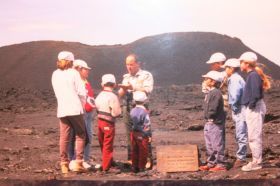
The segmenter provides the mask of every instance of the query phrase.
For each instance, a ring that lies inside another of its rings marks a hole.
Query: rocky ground
[[[120,180],[138,180],[142,179],[149,180],[208,180],[231,179],[275,179],[280,178],[280,161],[279,157],[280,153],[280,108],[279,104],[280,100],[280,85],[276,83],[273,89],[266,93],[265,100],[267,104],[268,110],[265,121],[263,133],[263,149],[264,165],[262,170],[247,173],[231,167],[235,159],[235,153],[236,145],[234,137],[234,126],[229,116],[226,125],[226,148],[229,170],[221,173],[197,172],[171,173],[165,174],[158,172],[155,165],[153,170],[149,170],[143,173],[132,174],[126,161],[126,141],[124,127],[121,117],[116,124],[116,132],[114,157],[117,163],[117,167],[121,172],[105,174],[97,171],[90,171],[86,173],[78,174],[71,173],[66,176],[61,175],[58,164],[59,156],[58,140],[59,138],[58,119],[56,117],[56,102],[52,91],[44,91],[25,89],[0,89],[0,180],[21,179],[38,179],[42,180],[57,179],[105,180],[109,179]],[[156,163],[156,147],[160,145],[198,144],[200,156],[201,161],[205,161],[205,146],[203,136],[203,124],[202,109],[203,95],[200,90],[202,88],[198,85],[175,86],[167,87],[156,87],[151,99],[151,116],[153,131],[153,152]],[[94,137],[92,147],[92,164],[100,163],[101,159],[101,155],[96,134],[96,121],[94,121]],[[248,161],[252,153],[248,152]]]

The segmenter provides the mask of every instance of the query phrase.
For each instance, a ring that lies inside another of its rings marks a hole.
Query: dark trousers
[[[143,133],[133,131],[130,135],[131,141],[131,147],[132,155],[131,153],[132,162],[132,166],[134,169],[138,169],[142,170],[145,169],[145,166],[147,162],[148,154],[148,137],[145,137],[141,134]]]

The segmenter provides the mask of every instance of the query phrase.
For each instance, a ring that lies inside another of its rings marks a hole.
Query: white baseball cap
[[[210,71],[206,74],[201,76],[205,78],[210,78],[216,81],[221,82],[223,81],[223,77],[221,73],[222,72],[214,71]]]
[[[74,60],[73,65],[74,67],[78,67],[85,68],[90,70],[91,69],[84,60],[79,59],[75,59],[77,60]]]
[[[147,96],[145,92],[141,91],[137,91],[133,92],[133,99],[138,102],[145,102],[143,101],[147,100]]]
[[[61,51],[58,55],[58,60],[61,60],[74,61],[74,56],[72,52],[66,51]]]
[[[102,83],[100,84],[105,85],[107,83],[114,83],[115,85],[116,81],[115,76],[112,74],[106,74],[102,76]]]
[[[220,52],[218,52],[213,54],[212,54],[210,58],[206,63],[209,64],[220,62],[222,62],[226,61],[226,58],[224,54]]]
[[[242,54],[239,59],[241,61],[252,62],[256,62],[258,60],[257,55],[253,52],[246,52]]]
[[[235,68],[240,67],[240,60],[235,58],[232,58],[228,59],[222,67],[224,68],[227,67],[234,67]]]

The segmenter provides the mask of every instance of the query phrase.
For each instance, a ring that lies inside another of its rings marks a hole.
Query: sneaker
[[[112,167],[111,168],[103,171],[105,174],[119,174],[122,172],[120,170]]]
[[[71,160],[69,164],[69,167],[70,171],[74,171],[73,170],[75,166],[75,160]]]
[[[83,161],[82,165],[83,165],[84,168],[88,170],[92,168],[92,165],[87,162]]]
[[[234,168],[239,168],[246,164],[246,161],[245,160],[241,160],[237,159],[234,164],[233,167]]]
[[[69,172],[68,163],[62,163],[61,166],[61,170],[62,174],[67,174]]]
[[[102,170],[102,165],[100,164],[96,164],[94,168],[97,170]]]
[[[223,171],[227,171],[226,167],[222,166],[216,166],[214,167],[209,169],[210,172],[214,172]]]
[[[247,163],[249,164],[243,166],[241,169],[243,171],[247,171],[245,172],[256,170],[262,169],[262,166],[259,164],[251,162]]]
[[[146,169],[152,169],[153,165],[151,158],[147,158],[147,162],[145,166]]]
[[[203,171],[207,171],[211,168],[209,166],[205,165],[204,166],[200,166],[199,169],[199,170]]]
[[[134,173],[138,173],[139,172],[139,168],[135,167],[131,167],[131,171]]]
[[[86,170],[83,166],[83,162],[78,162],[76,160],[74,166],[73,170],[74,172],[83,173],[81,172],[86,172]]]
[[[127,160],[127,164],[132,165],[132,160]]]

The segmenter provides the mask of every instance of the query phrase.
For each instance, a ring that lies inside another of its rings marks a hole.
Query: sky
[[[68,41],[79,42],[90,45],[101,45],[126,44],[147,36],[171,32],[213,32],[239,38],[246,45],[280,66],[280,53],[279,49],[280,39],[280,0],[48,0],[44,1],[34,0],[2,0],[0,3],[0,47],[8,45],[31,41],[46,40]]]

